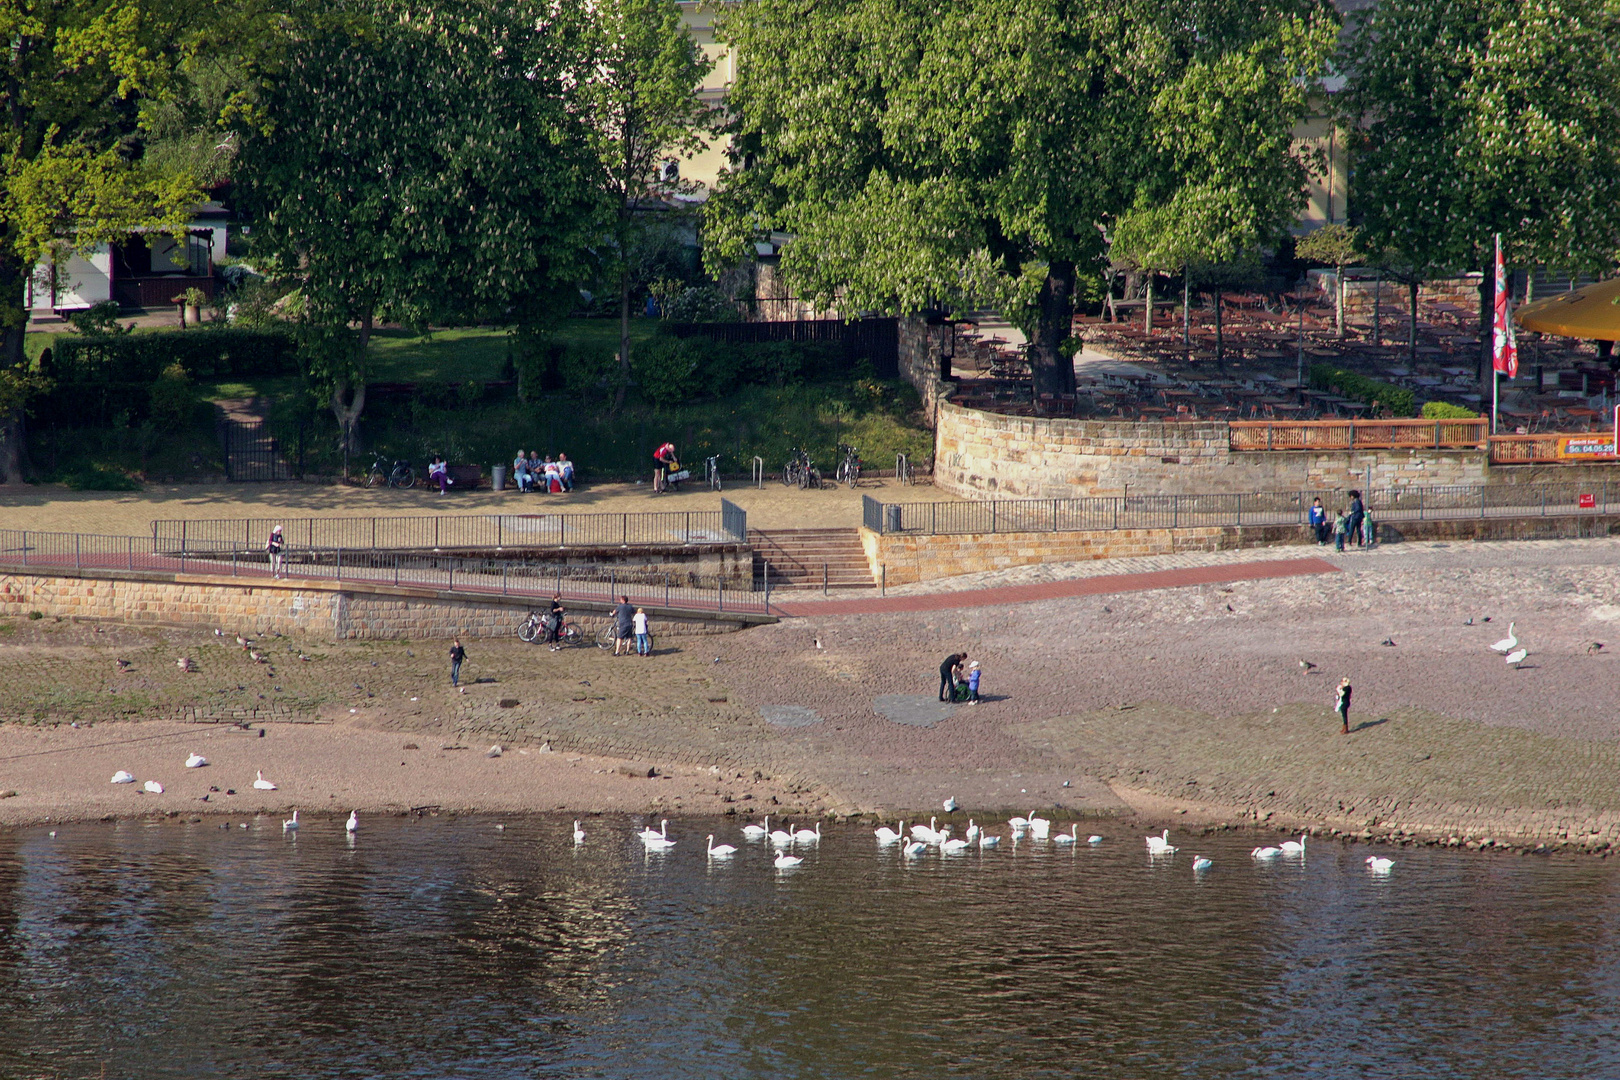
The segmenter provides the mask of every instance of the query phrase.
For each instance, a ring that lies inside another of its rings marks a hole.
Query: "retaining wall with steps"
[[[875,584],[859,530],[852,527],[778,530],[749,530],[748,539],[753,551],[755,581],[762,583],[768,579],[771,588],[873,588]]]

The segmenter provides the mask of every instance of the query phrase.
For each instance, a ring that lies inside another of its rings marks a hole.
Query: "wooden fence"
[[[1489,437],[1489,419],[1347,420],[1293,421],[1230,421],[1229,445],[1232,451],[1289,451],[1312,450],[1335,451],[1370,449],[1484,449]]]

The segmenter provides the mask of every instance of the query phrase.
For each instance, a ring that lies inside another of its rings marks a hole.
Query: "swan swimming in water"
[[[1285,841],[1280,844],[1280,849],[1283,855],[1294,855],[1303,856],[1305,853],[1307,834],[1301,834],[1297,841],[1291,840]]]
[[[793,832],[788,830],[778,829],[769,833],[769,839],[772,844],[778,847],[783,847],[790,846],[793,841]]]
[[[1074,844],[1078,843],[1078,823],[1072,825],[1070,833],[1058,833],[1052,838],[1055,843],[1064,844]]]
[[[1366,864],[1373,873],[1382,874],[1388,874],[1392,869],[1394,864],[1392,859],[1383,857],[1370,856],[1365,859]]]
[[[675,841],[666,837],[662,836],[650,839],[644,838],[642,840],[645,848],[650,851],[666,851],[675,846]]]
[[[1251,857],[1257,860],[1270,860],[1279,857],[1282,853],[1280,848],[1272,846],[1262,846],[1251,849]]]
[[[299,828],[298,812],[295,808],[292,818],[283,821],[283,828],[284,832],[296,832]]]
[[[787,869],[800,866],[804,862],[804,858],[785,853],[781,853],[776,856],[774,860],[774,866],[778,869]]]
[[[965,851],[970,845],[969,841],[959,838],[953,839],[948,838],[939,845],[942,854],[959,854]]]
[[[707,838],[707,855],[711,858],[725,858],[736,854],[738,849],[732,845],[728,844],[714,845],[714,837],[711,833]]]
[[[1149,853],[1154,855],[1174,853],[1175,849],[1169,844],[1168,837],[1169,831],[1167,827],[1160,836],[1148,836],[1144,838]]]
[[[1104,839],[1101,835],[1093,834],[1088,837],[1087,843],[1091,845],[1100,845]]]
[[[944,834],[937,830],[937,818],[931,818],[929,826],[923,826],[919,824],[913,825],[909,831],[913,839],[932,844],[938,843],[944,838]]]
[[[899,842],[904,838],[905,830],[905,823],[900,821],[898,831],[882,825],[874,830],[874,835],[878,843],[885,846]]]
[[[762,824],[748,824],[742,827],[742,832],[745,838],[755,840],[765,837],[769,831],[769,814],[766,814]]]
[[[909,858],[914,858],[919,856],[926,852],[928,845],[920,841],[915,840],[906,844],[903,850],[904,854]]]
[[[1209,869],[1213,866],[1213,862],[1209,858],[1202,856],[1196,856],[1193,862],[1192,867],[1195,874],[1200,873]]]
[[[1037,817],[1032,810],[1028,818],[1028,827],[1034,838],[1038,840],[1046,840],[1050,834],[1051,820]]]
[[[659,829],[655,830],[649,827],[639,831],[638,837],[644,841],[667,838],[667,818],[661,821]]]
[[[801,828],[793,833],[793,842],[801,844],[808,844],[819,843],[821,836],[820,825],[818,820],[814,830]]]
[[[996,835],[992,835],[985,833],[981,833],[978,838],[978,844],[981,849],[990,848],[998,846],[1001,838]]]

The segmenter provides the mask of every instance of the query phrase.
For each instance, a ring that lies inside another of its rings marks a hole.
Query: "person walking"
[[[1341,720],[1341,734],[1350,734],[1348,716],[1351,704],[1352,692],[1352,686],[1348,677],[1343,677],[1338,685],[1335,695],[1335,709]]]
[[[947,702],[952,700],[955,681],[955,674],[960,664],[967,659],[968,654],[963,652],[950,654],[941,664],[939,671],[940,675],[939,700],[943,702]]]
[[[620,595],[618,605],[614,608],[615,630],[614,634],[615,640],[614,655],[618,656],[630,648],[633,642],[635,608],[629,603],[627,595]]]
[[[466,651],[461,644],[458,637],[452,643],[449,653],[451,664],[451,678],[453,687],[459,687],[459,674],[462,664],[466,657]]]
[[[1347,536],[1350,542],[1360,545],[1363,539],[1361,531],[1365,510],[1360,491],[1352,489],[1349,493],[1351,499],[1347,522]]]
[[[651,656],[651,646],[648,625],[648,618],[643,609],[637,608],[634,613],[632,622],[635,639],[637,654],[641,656]]]
[[[272,529],[265,548],[274,579],[281,579],[284,575],[284,550],[285,546],[282,527],[276,524]]]
[[[1325,545],[1329,539],[1330,531],[1325,509],[1319,497],[1314,499],[1309,511],[1309,522],[1319,545]]]

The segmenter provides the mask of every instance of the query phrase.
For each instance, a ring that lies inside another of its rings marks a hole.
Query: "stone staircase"
[[[825,582],[827,588],[876,588],[857,528],[807,528],[774,530],[748,530],[748,539],[753,549],[754,581],[764,584],[768,570],[770,588],[821,588]]]

